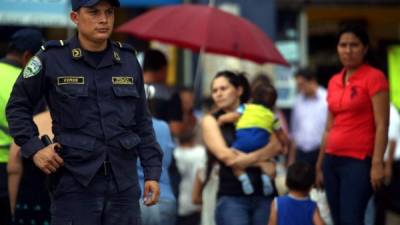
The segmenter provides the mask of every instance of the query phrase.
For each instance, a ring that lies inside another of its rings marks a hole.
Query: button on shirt
[[[309,152],[319,147],[321,143],[322,136],[325,128],[327,113],[326,91],[322,86],[317,88],[316,95],[312,97],[308,97],[303,94],[299,93],[296,99],[292,112],[291,121],[292,135],[295,141],[298,148],[305,152]]]
[[[27,66],[16,82],[7,107],[7,116],[10,127],[10,131],[17,144],[21,146],[21,154],[28,159],[44,146],[39,139],[37,128],[32,120],[32,110],[42,96],[46,97],[53,121],[53,131],[56,141],[63,145],[60,154],[64,161],[65,166],[81,184],[87,186],[107,157],[110,163],[119,188],[124,189],[137,183],[136,164],[137,154],[141,159],[144,170],[145,178],[151,180],[158,180],[161,172],[162,153],[156,141],[150,115],[148,114],[144,90],[142,72],[133,51],[126,46],[108,41],[108,46],[100,62],[95,62],[92,57],[88,57],[82,49],[76,36],[67,42],[60,44],[51,42],[44,46],[44,50],[40,51]]]

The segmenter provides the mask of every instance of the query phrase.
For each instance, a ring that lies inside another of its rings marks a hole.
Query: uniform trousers
[[[139,204],[140,190],[139,186],[135,185],[123,190],[118,190],[113,174],[109,172],[105,173],[101,168],[87,187],[86,187],[77,182],[68,171],[63,171],[60,179],[53,194],[51,203],[52,225],[87,225],[91,224],[96,225],[140,225],[140,208]]]

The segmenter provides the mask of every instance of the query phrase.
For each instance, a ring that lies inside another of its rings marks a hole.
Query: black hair
[[[19,56],[22,56],[25,51],[25,50],[18,49],[14,43],[9,43],[6,50],[6,53],[11,53],[15,54]],[[32,54],[34,54],[33,52]]]
[[[277,99],[277,92],[275,88],[271,85],[265,85],[260,82],[261,83],[254,83],[256,84],[252,86],[252,91],[251,89],[252,95],[252,103],[257,104],[263,105],[263,106],[272,110],[273,110],[274,107]]]
[[[185,144],[195,141],[196,135],[196,128],[192,128],[187,131],[183,132],[183,133],[178,135],[177,138],[179,143],[181,144]]]
[[[238,74],[231,71],[225,70],[226,71],[221,71],[217,73],[213,79],[214,80],[217,78],[221,77],[225,77],[228,81],[231,84],[236,88],[237,88],[241,87],[243,90],[243,92],[241,96],[240,97],[240,102],[243,103],[247,102],[249,100],[251,93],[250,86],[247,78],[246,78],[244,73],[238,73]]]
[[[315,81],[317,80],[315,74],[311,69],[305,68],[301,68],[295,73],[295,77],[300,77],[306,80],[307,81]]]
[[[315,168],[308,163],[303,161],[299,161],[289,166],[286,178],[286,184],[289,189],[289,190],[302,191],[309,191],[314,183],[315,179]]]
[[[269,75],[268,75],[264,73],[261,73],[257,74],[253,80],[252,79],[251,86],[254,86],[259,83],[266,85],[273,85],[273,83],[270,78]]]
[[[340,28],[337,37],[337,43],[339,43],[340,37],[345,33],[351,33],[355,35],[365,46],[369,46],[369,37],[367,32],[364,26],[357,24],[353,24],[349,23],[351,24],[342,24]]]
[[[366,27],[359,24],[354,23],[350,23],[348,24],[344,24],[340,26],[337,36],[337,44],[338,44],[342,35],[346,33],[351,33],[355,35],[361,42],[365,47],[368,47],[367,53],[365,55],[363,61],[369,63],[375,63],[375,59],[372,55],[370,48],[370,41],[369,36],[365,28]]]
[[[161,51],[154,49],[149,49],[151,50],[147,50],[144,55],[143,67],[143,71],[158,71],[167,66],[167,59],[165,55]]]

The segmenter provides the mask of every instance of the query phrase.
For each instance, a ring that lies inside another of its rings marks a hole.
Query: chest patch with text
[[[112,83],[115,85],[132,85],[134,84],[134,80],[133,77],[124,77],[120,76],[122,77],[112,77]]]
[[[62,77],[58,77],[57,80],[57,85],[66,85],[70,84],[81,85],[85,84],[85,80],[83,76],[66,76]]]

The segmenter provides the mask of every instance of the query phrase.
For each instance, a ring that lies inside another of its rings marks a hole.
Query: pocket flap
[[[131,85],[129,86],[113,86],[113,90],[116,96],[123,97],[134,97],[138,98],[140,97],[135,86]]]
[[[71,134],[62,134],[58,136],[57,137],[58,142],[59,141],[62,146],[67,146],[71,147],[85,150],[90,151],[92,151],[94,147],[96,140],[95,138],[81,135]]]
[[[140,137],[136,134],[134,133],[130,133],[132,134],[129,134],[119,138],[119,141],[122,147],[125,149],[129,150],[133,148],[138,145],[141,141]]]
[[[56,86],[56,92],[64,96],[77,97],[87,97],[88,95],[88,86],[86,85],[64,85],[62,86]]]

